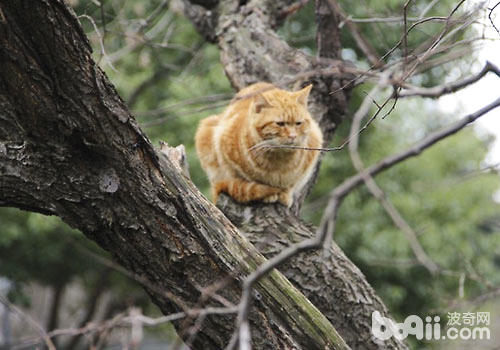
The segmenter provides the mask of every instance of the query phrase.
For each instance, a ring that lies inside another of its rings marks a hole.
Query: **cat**
[[[318,125],[307,110],[307,102],[312,84],[294,93],[280,89],[268,83],[259,82],[242,89],[233,99],[223,113],[205,118],[201,121],[195,136],[195,146],[202,166],[209,178],[214,204],[221,192],[226,193],[238,202],[244,203],[258,201],[269,203],[278,202],[288,207],[293,204],[293,196],[304,186],[314,170],[320,152],[316,150],[306,150],[290,148],[272,148],[272,146],[295,146],[311,148],[322,148],[323,138],[322,133]]]

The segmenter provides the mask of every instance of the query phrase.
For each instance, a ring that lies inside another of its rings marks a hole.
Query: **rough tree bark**
[[[342,121],[345,116],[350,91],[340,88],[347,85],[351,77],[348,73],[350,65],[340,59],[341,46],[338,20],[328,1],[316,0],[317,42],[319,57],[313,57],[289,46],[274,30],[293,1],[254,0],[241,5],[241,1],[221,1],[218,7],[205,8],[186,2],[185,12],[206,38],[217,43],[221,51],[221,59],[227,76],[237,90],[257,81],[267,81],[291,89],[313,82],[314,86],[309,106],[313,116],[317,119],[325,135],[325,147],[329,143],[335,129]],[[388,312],[357,267],[346,257],[338,246],[333,244],[329,258],[325,259],[319,252],[303,253],[280,267],[280,271],[311,300],[332,323],[347,343],[354,349],[385,347],[404,348],[404,344],[388,341],[382,344],[372,337],[370,332],[372,311]],[[242,206],[224,196],[217,205],[224,213],[266,257],[273,256],[287,246],[312,237],[315,230],[301,221],[296,215],[308,189],[295,200],[293,213],[278,205],[264,205]]]
[[[234,275],[233,281],[218,293],[236,304],[241,292],[239,281],[266,259],[248,242],[225,216],[202,196],[192,183],[165,157],[155,151],[104,74],[92,60],[90,46],[75,16],[61,0],[8,0],[0,2],[0,204],[60,217],[111,253],[116,260],[140,279],[153,300],[165,313],[218,304],[209,300],[200,301],[200,288]],[[253,346],[257,349],[339,349],[347,347],[334,328],[355,349],[404,348],[404,344],[394,342],[378,343],[370,335],[371,310],[386,314],[385,308],[357,268],[334,245],[332,259],[324,260],[317,254],[302,254],[281,269],[323,312],[318,311],[281,273],[274,271],[257,284],[251,318]],[[235,86],[240,87],[256,80],[278,81],[318,67],[337,65],[341,72],[342,62],[314,59],[288,47],[273,31],[287,2],[250,2],[245,6],[236,1],[212,2],[212,10],[193,6],[212,40],[217,38],[228,75]],[[283,246],[313,234],[314,230],[306,226],[292,213],[277,205],[239,207],[227,200],[220,205],[265,254],[272,254]],[[312,108],[328,136],[341,118],[345,96],[327,94],[342,76],[325,78],[306,75],[317,82]],[[193,348],[220,349],[225,346],[234,329],[234,315],[207,316],[194,341]]]

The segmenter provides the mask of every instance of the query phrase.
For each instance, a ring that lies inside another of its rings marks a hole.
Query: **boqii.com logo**
[[[449,312],[447,326],[442,332],[439,316],[429,316],[425,317],[425,323],[418,315],[411,315],[406,318],[403,323],[396,323],[390,319],[383,316],[377,311],[372,312],[372,325],[371,329],[372,333],[377,339],[386,340],[393,336],[398,339],[405,339],[409,335],[413,335],[419,340],[424,339],[429,340],[448,339],[475,340],[490,339],[490,312],[467,312],[463,313],[453,312]]]

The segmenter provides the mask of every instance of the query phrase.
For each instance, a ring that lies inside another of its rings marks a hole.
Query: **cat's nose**
[[[291,140],[295,140],[297,138],[297,134],[295,133],[289,133],[288,136]]]

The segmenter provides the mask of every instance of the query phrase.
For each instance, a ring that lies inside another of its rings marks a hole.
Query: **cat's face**
[[[304,146],[310,129],[311,117],[307,109],[307,99],[311,85],[297,92],[290,92],[276,89],[264,93],[256,97],[252,105],[251,112],[252,124],[260,138],[269,145],[278,146],[282,145],[289,146]]]

